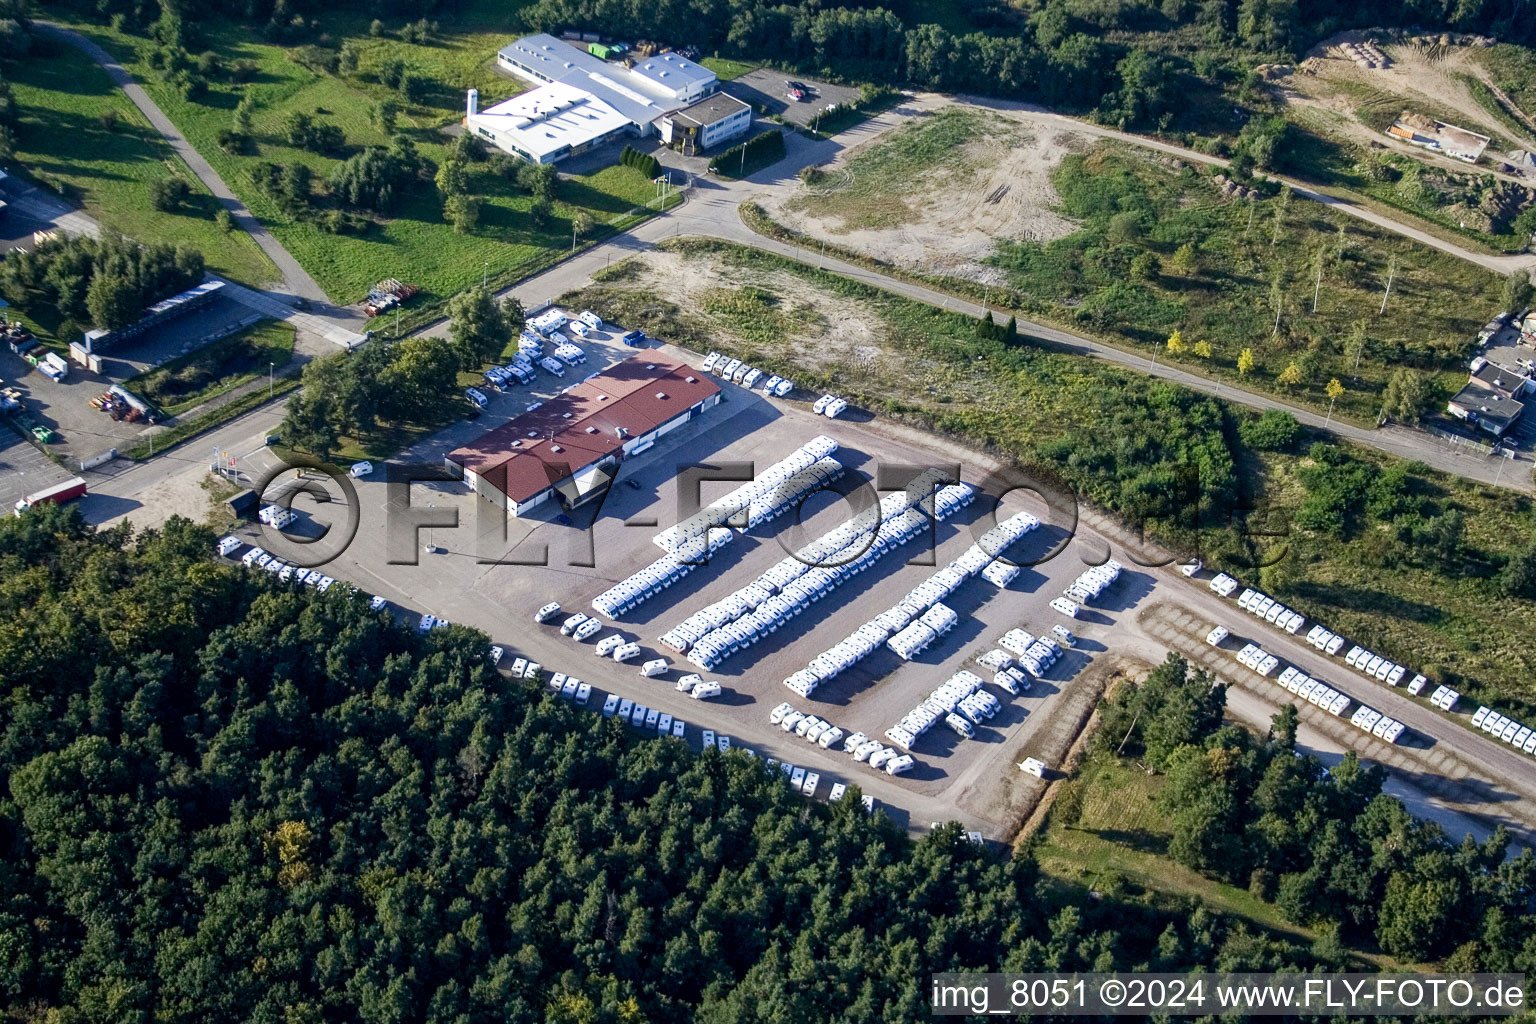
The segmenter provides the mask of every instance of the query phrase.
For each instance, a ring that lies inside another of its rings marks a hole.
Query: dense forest
[[[1155,907],[1097,898],[1039,875],[1031,860],[974,846],[949,826],[914,844],[881,813],[868,817],[855,797],[831,806],[804,800],[744,753],[694,755],[680,741],[644,739],[618,723],[502,679],[485,657],[485,637],[460,626],[419,636],[359,599],[285,586],[211,558],[212,532],[175,518],[159,532],[93,531],[71,510],[48,506],[0,524],[0,1019],[56,1022],[322,1022],[892,1021],[922,1018],[922,976],[944,968],[1269,968],[1318,964],[1317,956],[1190,906]]]
[[[1384,769],[1362,766],[1352,751],[1331,772],[1294,749],[1298,713],[1288,705],[1262,741],[1222,720],[1226,689],[1172,655],[1139,686],[1125,685],[1108,701],[1096,740],[1100,756],[1125,756],[1167,776],[1159,798],[1174,827],[1168,855],[1189,867],[1249,888],[1298,923],[1330,926],[1349,944],[1377,947],[1404,961],[1446,960],[1453,969],[1467,971],[1527,971],[1536,966],[1536,858],[1529,849],[1507,860],[1509,839],[1502,829],[1481,845],[1468,836],[1458,847],[1438,825],[1413,818],[1398,800],[1381,794]]]
[[[600,31],[618,37],[700,47],[704,52],[757,60],[841,79],[1020,98],[1087,111],[1126,127],[1153,128],[1188,100],[1186,76],[1230,86],[1260,60],[1290,60],[1313,43],[1343,29],[1402,26],[1485,33],[1519,44],[1536,40],[1536,28],[1516,0],[1392,0],[1342,5],[1313,0],[1121,0],[1099,3],[1064,0],[1017,6],[993,0],[933,6],[914,0],[832,6],[813,0],[768,5],[741,0],[660,0],[642,5],[619,0],[539,0],[507,5],[508,29]],[[272,42],[310,43],[335,10],[319,0],[215,0],[197,5],[181,0],[72,0],[85,16],[121,19],[126,25],[197,49],[200,22],[231,17],[259,27]],[[463,0],[364,0],[349,7],[366,15],[390,18],[439,18],[449,25],[465,13]]]
[[[204,278],[204,258],[198,250],[161,243],[147,245],[108,230],[100,240],[85,236],[48,238],[30,250],[13,251],[0,265],[0,294],[23,311],[61,317],[77,326],[118,329],[141,318],[145,307],[198,284]],[[61,328],[60,335],[72,335],[72,331]]]

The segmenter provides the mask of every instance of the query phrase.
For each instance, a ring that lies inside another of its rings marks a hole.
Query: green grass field
[[[222,232],[214,222],[216,202],[100,68],[79,50],[44,37],[45,53],[6,68],[22,115],[13,167],[50,186],[64,185],[66,195],[105,225],[142,241],[186,244],[203,251],[209,270],[255,286],[277,279],[277,270],[243,231]],[[183,178],[194,190],[190,202],[178,212],[155,211],[150,201],[148,183],[173,175]],[[116,117],[115,127],[107,128],[102,116]]]
[[[701,59],[699,63],[710,70],[714,71],[720,81],[731,81],[746,74],[760,66],[755,63],[722,58],[706,57]]]
[[[156,405],[167,415],[178,415],[208,400],[231,391],[259,376],[267,375],[272,369],[285,367],[292,361],[296,329],[286,322],[264,321],[234,335],[209,344],[124,382],[125,386]]]
[[[442,220],[440,196],[424,182],[385,221],[373,223],[364,235],[331,235],[306,222],[290,220],[251,181],[252,168],[261,161],[308,164],[322,179],[341,160],[290,148],[277,137],[286,115],[297,110],[345,129],[349,151],[388,140],[369,120],[373,104],[394,94],[369,78],[380,62],[393,57],[440,83],[426,103],[406,109],[399,126],[414,137],[423,156],[440,163],[447,151],[441,127],[456,121],[463,104],[462,86],[477,85],[486,104],[522,88],[493,70],[495,50],[507,40],[504,33],[445,34],[440,41],[425,46],[368,37],[365,24],[342,22],[363,34],[355,40],[361,54],[359,75],[345,80],[311,71],[290,60],[285,49],[251,41],[246,31],[232,28],[208,42],[225,60],[248,59],[258,63],[257,79],[249,87],[259,107],[253,120],[259,153],[232,155],[217,147],[217,134],[231,126],[232,111],[247,87],[218,81],[202,101],[188,102],[136,58],[142,42],[97,25],[76,26],[119,56],[196,148],[336,302],[356,302],[376,280],[392,276],[421,285],[427,299],[447,297],[486,275],[498,279],[530,273],[570,250],[572,218],[585,211],[598,225],[621,229],[640,219],[631,212],[652,198],[655,189],[639,172],[617,166],[562,182],[555,218],[541,229],[529,217],[532,197],[488,174],[474,174],[470,189],[484,198],[479,226],[472,234],[458,235]]]

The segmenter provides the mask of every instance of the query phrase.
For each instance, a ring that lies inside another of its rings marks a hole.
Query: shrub
[[[398,59],[389,59],[381,64],[378,71],[379,82],[388,88],[394,89],[398,88],[405,73],[405,67],[402,61]]]
[[[711,163],[709,169],[712,173],[735,174],[748,162],[754,165],[771,163],[784,156],[785,151],[782,130],[770,128],[745,143],[734,146],[717,155]]]
[[[1292,451],[1301,437],[1301,427],[1292,414],[1281,410],[1267,409],[1257,417],[1244,417],[1239,424],[1239,433],[1244,443],[1255,449],[1269,451]]]
[[[149,186],[150,200],[153,207],[157,210],[167,212],[178,209],[190,196],[190,186],[183,178],[172,176],[152,181]]]

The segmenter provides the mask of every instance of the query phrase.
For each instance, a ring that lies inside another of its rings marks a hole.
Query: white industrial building
[[[702,151],[745,134],[752,124],[752,109],[748,104],[724,92],[716,92],[685,108],[663,116],[658,123],[661,140],[690,154]]]
[[[719,87],[715,73],[673,52],[618,62],[605,60],[546,33],[522,38],[498,51],[498,67],[535,84],[537,88],[480,111],[477,91],[469,90],[465,126],[498,148],[534,163],[550,163],[595,147],[626,133],[642,137],[656,130],[658,119],[705,99]]]

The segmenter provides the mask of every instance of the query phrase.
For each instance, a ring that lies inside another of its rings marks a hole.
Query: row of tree
[[[0,932],[0,1015],[70,1024],[341,1021],[506,1024],[696,1020],[704,1024],[911,1021],[927,1015],[927,975],[938,970],[1311,969],[1319,957],[1193,906],[1151,907],[1040,878],[1029,857],[1008,858],[970,843],[954,825],[913,842],[882,813],[866,816],[854,791],[837,805],[805,801],[759,761],[650,737],[501,677],[485,658],[486,636],[461,626],[419,634],[369,610],[366,598],[291,586],[211,557],[216,533],[179,519],[133,537],[126,526],[95,533],[72,509],[47,506],[0,524]]]
[[[365,438],[392,424],[437,424],[464,411],[458,383],[459,373],[474,372],[500,355],[512,335],[523,328],[523,312],[512,297],[499,306],[488,291],[475,286],[453,297],[448,303],[449,337],[415,336],[393,345],[379,338],[353,354],[340,354],[311,361],[302,372],[302,388],[288,403],[281,435],[294,448],[324,455],[334,451],[343,437]]]
[[[1444,960],[1450,969],[1469,971],[1527,970],[1536,963],[1536,859],[1529,849],[1507,859],[1509,836],[1501,829],[1480,845],[1469,836],[1458,845],[1435,823],[1414,818],[1399,801],[1382,793],[1384,769],[1363,766],[1352,752],[1330,770],[1294,747],[1298,718],[1295,705],[1286,706],[1263,739],[1222,721],[1226,689],[1173,654],[1140,685],[1123,685],[1105,705],[1097,742],[1100,756],[1125,756],[1167,776],[1158,797],[1171,825],[1170,856],[1188,867],[1239,885],[1276,904],[1293,922],[1334,927],[1345,941],[1375,947],[1404,961]]]
[[[145,307],[201,283],[205,272],[203,254],[192,248],[162,244],[144,245],[108,229],[99,240],[84,236],[58,236],[45,240],[29,251],[16,250],[0,263],[0,291],[9,302],[25,312],[64,318],[78,326],[117,329],[140,319]]]

